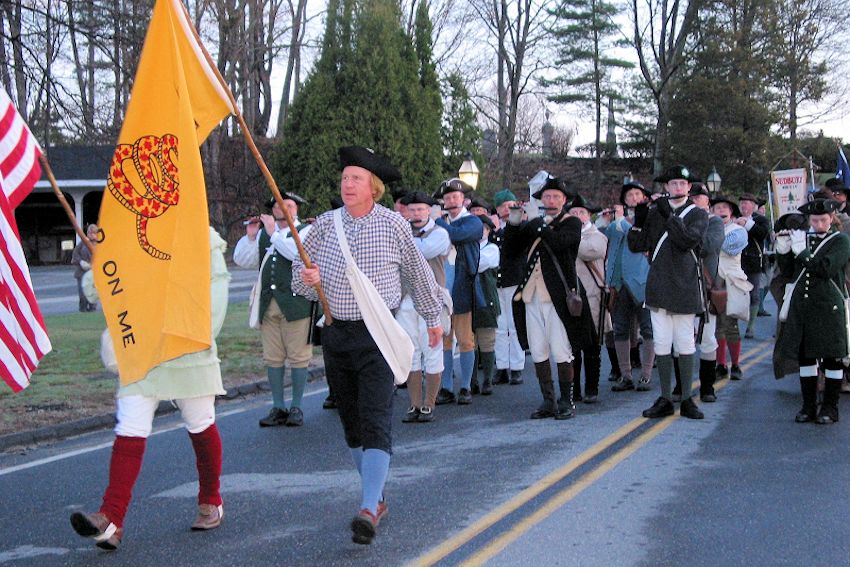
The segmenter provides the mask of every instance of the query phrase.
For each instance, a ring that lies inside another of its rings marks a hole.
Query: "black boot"
[[[497,369],[494,384],[509,384],[509,369]]]
[[[543,398],[543,402],[539,408],[531,414],[530,419],[540,419],[554,417],[557,412],[557,405],[555,400],[554,385],[552,378],[549,359],[545,361],[534,363],[537,377]]]
[[[675,379],[675,384],[672,393],[672,401],[676,402],[680,402],[682,394],[681,374],[679,364],[679,360],[678,356],[673,356],[673,368]]]
[[[583,399],[584,403],[591,404],[597,401],[599,385],[599,381],[601,370],[601,360],[600,351],[591,347],[593,352],[586,352],[584,360],[585,374],[585,391]]]
[[[575,358],[572,363],[573,381],[572,396],[573,404],[582,401],[581,378],[583,360],[581,350],[574,353]]]
[[[715,380],[715,361],[711,360],[706,360],[700,359],[699,373],[700,387],[700,398],[702,402],[707,403],[716,402],[716,394],[713,387]]]
[[[826,378],[824,386],[823,401],[815,423],[822,424],[831,424],[839,421],[838,402],[840,393],[841,383],[841,379],[836,379]]]
[[[481,390],[480,391],[481,395],[491,395],[493,391],[492,384],[493,375],[495,368],[495,352],[482,352],[480,355],[482,378]]]
[[[574,409],[575,407],[571,400],[573,399],[572,391],[574,380],[573,374],[574,370],[572,363],[565,363],[557,364],[560,393],[561,394],[557,404],[557,413],[555,417],[556,420],[565,420],[573,417],[575,413]]]
[[[815,421],[817,409],[817,377],[802,377],[801,375],[800,380],[801,392],[803,400],[803,406],[796,416],[794,420],[798,423],[802,423]]]
[[[611,367],[611,371],[607,380],[611,382],[616,382],[620,380],[621,372],[617,355],[615,347],[606,347],[607,352]]]

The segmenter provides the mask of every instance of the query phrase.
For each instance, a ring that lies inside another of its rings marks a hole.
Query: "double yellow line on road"
[[[413,561],[410,567],[424,567],[433,565],[442,560],[503,519],[607,450],[647,422],[648,418],[639,417],[629,422],[594,445],[561,467],[552,472],[493,510],[459,533]],[[470,567],[483,565],[526,532],[579,494],[652,439],[659,435],[679,418],[677,414],[660,421],[602,462],[569,486],[561,490],[533,512],[505,532],[482,547],[461,564]],[[758,354],[741,366],[744,371],[772,355],[772,349],[764,348],[770,345],[771,341],[764,341],[748,352],[742,359]],[[728,382],[727,378],[716,383],[716,389],[722,389]]]

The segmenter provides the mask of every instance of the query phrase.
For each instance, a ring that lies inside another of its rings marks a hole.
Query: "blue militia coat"
[[[473,296],[476,300],[476,305],[484,307],[486,303],[483,292],[477,279],[480,251],[479,243],[483,236],[483,224],[480,219],[472,215],[466,215],[454,220],[450,223],[441,218],[436,219],[435,223],[446,230],[457,253],[452,277],[447,268],[447,285],[450,284],[454,313],[459,314],[471,312],[473,308]]]
[[[614,287],[614,272],[616,262],[621,262],[621,284],[626,286],[638,305],[642,305],[645,300],[646,283],[649,270],[649,263],[644,253],[633,252],[628,248],[627,236],[632,224],[624,217],[613,222],[603,231],[608,240],[608,258],[606,266],[606,282],[609,286]]]

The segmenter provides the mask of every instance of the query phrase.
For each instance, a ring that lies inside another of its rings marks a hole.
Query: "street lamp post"
[[[705,185],[708,189],[710,193],[715,194],[720,190],[722,180],[720,176],[717,171],[715,166],[712,166],[712,170],[706,179]]]
[[[465,152],[464,160],[458,171],[458,177],[465,183],[474,189],[476,189],[479,178],[479,170],[470,152]]]

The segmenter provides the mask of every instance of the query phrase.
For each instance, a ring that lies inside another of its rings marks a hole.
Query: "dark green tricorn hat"
[[[568,211],[573,208],[583,208],[592,214],[599,213],[602,209],[599,207],[592,205],[586,198],[579,194],[574,197],[571,202],[568,203],[564,209]]]
[[[674,179],[683,179],[691,183],[700,181],[699,177],[694,176],[690,170],[684,165],[680,164],[667,168],[661,176],[655,178],[653,182],[666,183]]]
[[[401,175],[398,169],[391,163],[387,157],[377,153],[368,148],[356,146],[341,147],[338,151],[341,169],[349,166],[356,166],[361,167],[369,171],[378,177],[383,183],[387,184],[401,179]]]
[[[801,213],[808,215],[815,215],[828,214],[836,211],[840,206],[840,202],[830,199],[815,199],[798,208]]]

